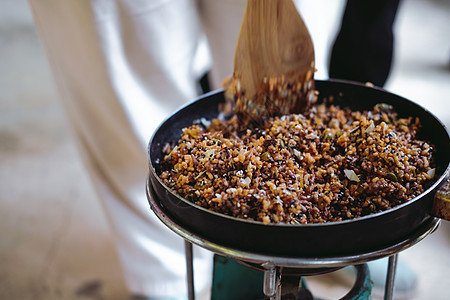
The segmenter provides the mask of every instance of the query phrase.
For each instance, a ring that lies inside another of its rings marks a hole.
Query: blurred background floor
[[[127,294],[110,233],[104,216],[78,155],[71,132],[59,103],[47,62],[34,28],[30,11],[26,1],[0,0],[0,299],[127,299]],[[449,0],[405,0],[401,6],[396,24],[397,36],[395,62],[386,89],[415,101],[427,108],[442,120],[445,125],[450,129],[450,4]],[[410,299],[449,299],[450,271],[450,222],[442,222],[439,229],[420,243],[403,252],[401,256],[419,276],[419,282],[415,296]],[[313,287],[319,296],[323,295],[333,299],[343,291],[326,276],[321,283],[314,283]]]

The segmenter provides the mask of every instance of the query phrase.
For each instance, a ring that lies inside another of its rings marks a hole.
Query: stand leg
[[[384,299],[387,300],[393,300],[394,290],[395,276],[397,264],[398,254],[393,254],[395,255],[390,256],[388,262],[388,267],[386,280],[385,289],[385,294]]]
[[[185,241],[185,253],[186,259],[187,277],[188,295],[188,299],[191,300],[195,300],[194,278],[193,271],[193,248],[191,243],[187,241]]]
[[[280,275],[276,267],[272,266],[271,267],[265,270],[264,273],[264,283],[263,288],[264,294],[266,297],[266,299],[273,300],[280,300],[281,298]]]

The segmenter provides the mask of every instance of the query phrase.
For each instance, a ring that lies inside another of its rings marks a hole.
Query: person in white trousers
[[[148,170],[146,147],[155,128],[167,116],[188,101],[195,99],[199,95],[198,80],[212,67],[211,48],[217,57],[212,73],[219,79],[231,74],[235,43],[246,1],[143,0],[122,1],[118,0],[29,0],[36,27],[49,61],[62,101],[71,124],[83,158],[114,235],[115,243],[130,294],[151,297],[177,297],[186,295],[186,280],[184,244],[182,239],[165,227],[150,210],[146,197],[145,186]],[[194,253],[195,286],[198,292],[206,290],[212,279],[212,253],[196,247]],[[205,28],[214,33],[207,42]]]
[[[198,81],[208,71],[212,88],[218,88],[224,78],[232,74],[235,47],[246,0],[29,0],[38,33],[48,58],[64,106],[82,155],[114,235],[114,240],[131,297],[154,299],[183,299],[187,293],[184,247],[183,240],[164,226],[150,210],[145,191],[145,183],[148,172],[146,148],[154,129],[168,116],[183,104],[196,98],[200,92]],[[312,15],[304,19],[310,29],[316,48],[317,77],[326,77],[326,39],[333,34],[317,24],[326,24],[327,15]],[[197,293],[208,290],[212,279],[212,253],[199,248],[194,248],[195,285]],[[314,12],[323,4],[320,0],[313,4],[304,2],[301,9],[303,18],[311,5]]]

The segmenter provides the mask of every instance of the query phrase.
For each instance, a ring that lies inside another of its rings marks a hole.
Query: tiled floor
[[[28,4],[24,1],[0,0],[0,299],[126,299],[127,295],[106,221],[82,166],[76,148],[59,103],[46,60],[34,30]],[[446,0],[404,0],[396,24],[398,40],[395,65],[387,89],[418,102],[437,115],[450,128],[450,2]],[[420,243],[403,252],[401,256],[417,273],[420,281],[415,299],[450,299],[450,255],[450,222],[443,222],[439,229]],[[320,286],[320,293],[335,296],[338,289],[326,282]]]

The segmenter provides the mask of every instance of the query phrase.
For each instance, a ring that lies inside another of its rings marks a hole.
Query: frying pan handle
[[[450,221],[450,177],[447,177],[446,181],[438,190],[435,195],[433,205],[432,211],[433,215],[437,217],[445,220]]]

